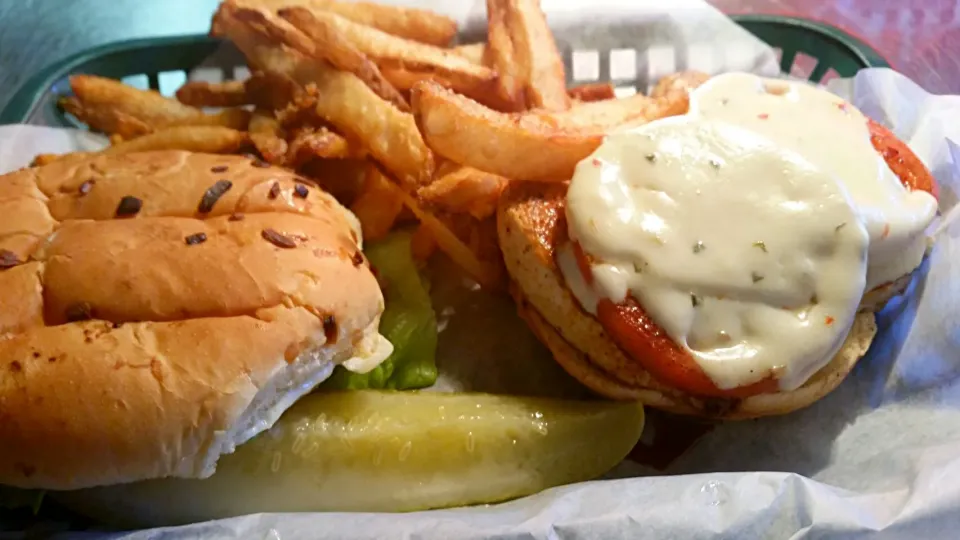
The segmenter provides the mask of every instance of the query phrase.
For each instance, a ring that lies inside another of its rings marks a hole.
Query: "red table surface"
[[[829,23],[859,38],[873,46],[894,68],[908,76],[930,92],[960,94],[960,0],[710,0],[713,5],[729,14],[757,13],[797,16]]]

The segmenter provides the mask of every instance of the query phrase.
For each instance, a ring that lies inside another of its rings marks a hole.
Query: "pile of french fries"
[[[640,94],[618,99],[611,84],[599,82],[567,90],[563,61],[537,0],[488,0],[488,42],[453,46],[458,29],[454,20],[424,10],[340,0],[225,0],[212,20],[211,34],[231,41],[244,54],[252,74],[246,81],[186,82],[173,99],[90,74],[70,77],[73,96],[61,98],[60,106],[93,129],[110,135],[109,154],[168,149],[221,153],[255,152],[266,162],[296,170],[339,198],[359,217],[366,239],[376,241],[397,226],[418,223],[413,242],[415,257],[425,261],[438,247],[483,286],[501,287],[503,274],[494,221],[498,198],[512,181],[567,181],[578,162],[595,150],[607,133],[687,111],[687,92],[706,77],[697,73],[680,73],[660,81],[650,96]],[[37,157],[36,163],[86,157],[86,153]]]

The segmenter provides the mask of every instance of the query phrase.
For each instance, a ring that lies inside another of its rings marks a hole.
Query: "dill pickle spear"
[[[623,459],[640,437],[644,416],[639,404],[596,401],[570,401],[490,395],[363,391],[312,394],[294,405],[274,427],[220,460],[217,472],[207,480],[160,480],[85,490],[60,496],[69,506],[97,517],[124,515],[130,524],[145,525],[181,523],[259,512],[352,511],[408,511],[502,501],[530,494],[554,486],[593,479],[608,471]]]

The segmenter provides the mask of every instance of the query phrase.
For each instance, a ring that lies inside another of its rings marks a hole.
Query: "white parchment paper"
[[[176,528],[110,534],[109,538],[257,538],[275,540],[351,538],[488,538],[511,539],[695,538],[953,538],[960,536],[960,331],[960,281],[956,261],[960,261],[960,223],[942,229],[936,247],[906,295],[889,306],[879,317],[880,333],[869,354],[839,389],[808,409],[778,418],[724,424],[710,432],[666,471],[652,471],[626,461],[611,475],[617,479],[567,486],[501,505],[405,514],[263,514]],[[693,0],[579,3],[543,1],[562,42],[604,48],[632,43],[651,80],[674,69],[697,68],[715,72],[736,69],[769,72],[773,54],[715,11]],[[833,82],[830,87],[904,138],[938,177],[944,214],[956,205],[960,191],[960,145],[960,109],[960,96],[932,96],[892,70],[868,70],[851,80]],[[81,149],[92,141],[73,132],[24,126],[0,126],[0,171],[23,167],[35,153]],[[440,364],[450,387],[476,387],[480,371],[443,359]],[[483,17],[479,4],[458,4],[445,10],[468,22]],[[499,368],[482,370],[496,382]],[[419,5],[437,9],[438,3],[422,0]],[[520,369],[512,358],[502,369]],[[63,533],[84,538],[102,535]],[[652,52],[673,45],[666,53]]]

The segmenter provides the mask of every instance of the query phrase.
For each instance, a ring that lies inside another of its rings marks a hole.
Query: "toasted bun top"
[[[271,425],[283,410],[329,375],[334,365],[355,356],[386,356],[390,346],[376,331],[383,306],[382,293],[360,250],[360,238],[352,216],[331,197],[288,171],[271,168],[242,157],[163,151],[58,163],[0,176],[0,205],[8,217],[0,227],[0,346],[0,483],[28,488],[69,489],[170,476],[203,478],[213,473],[218,457]]]
[[[563,206],[566,186],[527,183],[509,187],[501,200],[498,210],[498,232],[506,267],[513,281],[513,290],[521,315],[562,366],[573,376],[598,393],[614,399],[638,400],[648,405],[673,412],[722,419],[746,418],[786,413],[809,405],[837,386],[860,358],[865,355],[876,332],[874,317],[871,311],[858,315],[844,345],[831,362],[795,391],[760,395],[744,399],[700,398],[660,382],[617,346],[597,320],[582,309],[556,266],[554,255],[557,243],[565,237]]]

